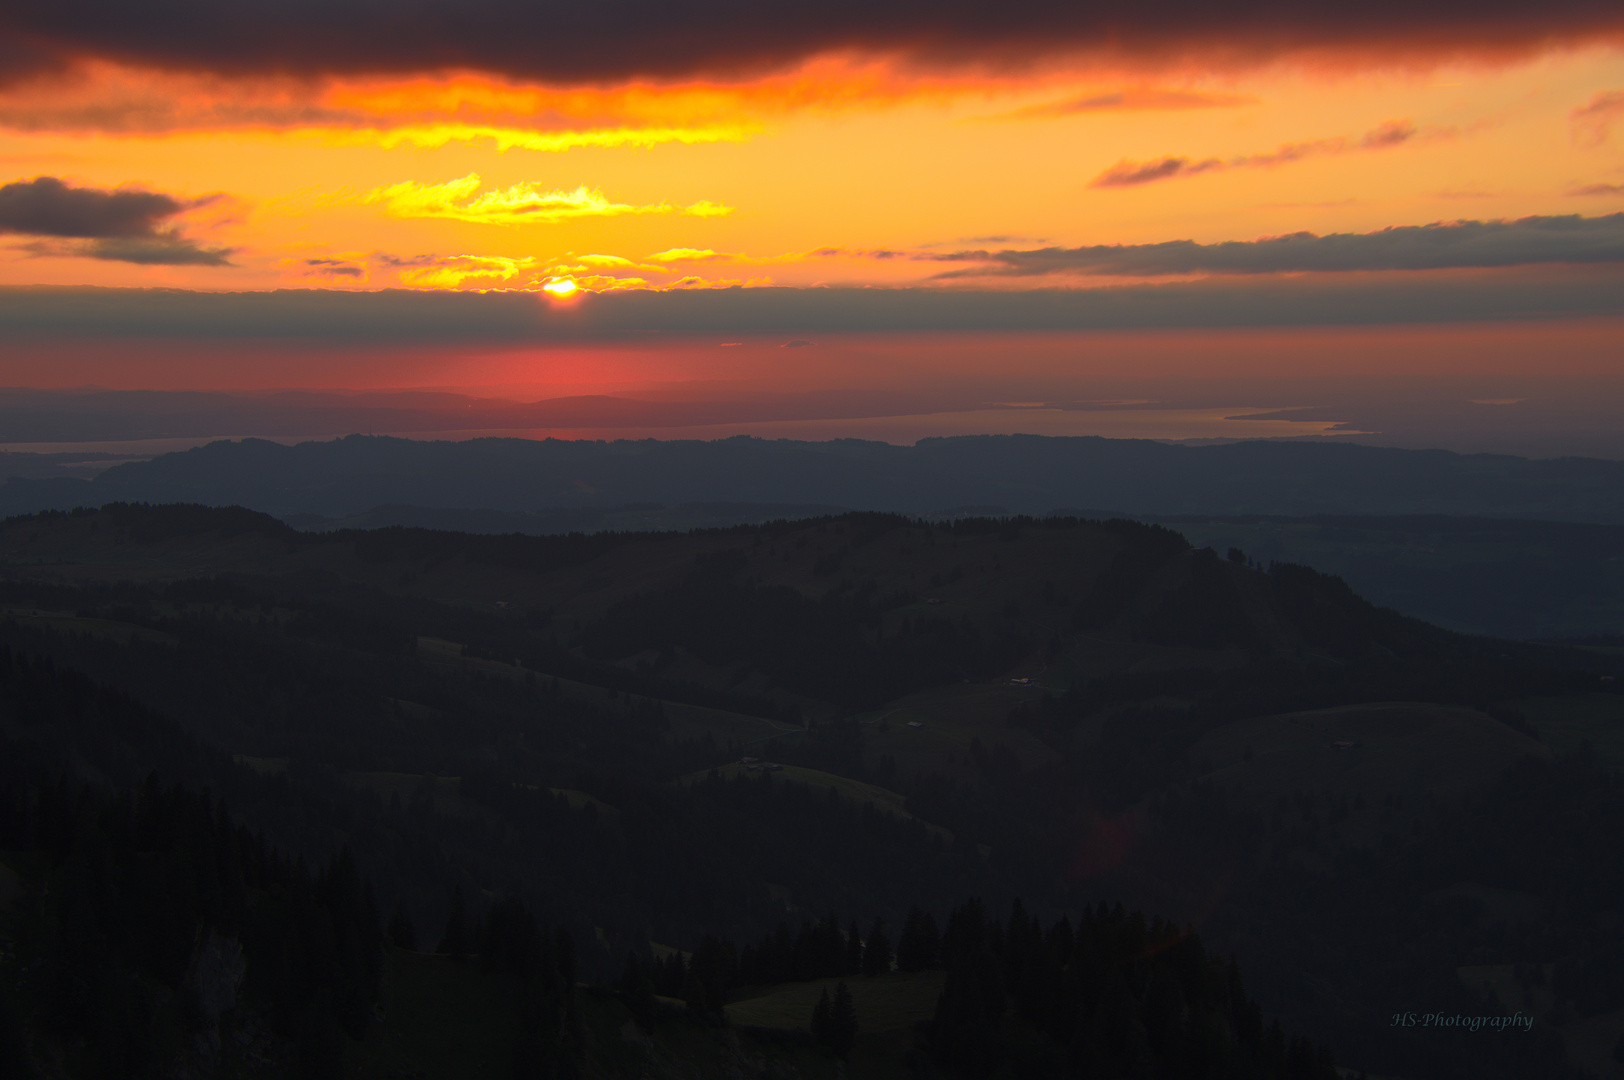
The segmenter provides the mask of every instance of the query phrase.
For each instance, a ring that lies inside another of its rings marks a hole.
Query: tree
[[[737,983],[738,975],[737,959],[732,944],[716,937],[707,935],[691,955],[682,994],[691,1015],[717,1023],[725,1022],[724,1006],[728,989]]]
[[[838,983],[828,1013],[826,1045],[838,1056],[844,1058],[849,1054],[854,1045],[858,1030],[858,1026],[853,1000],[847,985],[843,981]]]
[[[444,931],[436,948],[436,954],[466,955],[470,951],[471,945],[464,902],[460,886],[454,889],[451,901],[451,905]]]
[[[818,1044],[827,1046],[829,1042],[829,1030],[831,1003],[827,988],[821,991],[819,1000],[814,1008],[810,1023],[810,1030],[814,1039]]]
[[[898,969],[904,972],[922,971],[936,967],[938,962],[939,934],[934,918],[917,907],[911,908],[896,948],[896,958]]]
[[[862,957],[862,975],[872,977],[889,973],[892,959],[892,953],[883,920],[876,919],[865,942]]]
[[[29,1080],[36,1075],[28,1053],[26,1039],[21,1025],[14,1012],[4,989],[0,987],[0,1074],[18,1080]]]
[[[861,973],[862,963],[863,945],[858,925],[854,919],[849,926],[846,942],[846,952],[843,974],[856,975]]]
[[[389,922],[387,932],[388,941],[396,947],[409,951],[415,951],[417,947],[416,931],[403,905],[397,903]]]
[[[653,985],[646,966],[636,952],[630,950],[617,987],[638,1025],[646,1031],[652,1029],[656,1005]]]

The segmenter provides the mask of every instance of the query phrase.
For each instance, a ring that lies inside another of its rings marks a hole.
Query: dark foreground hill
[[[549,509],[697,503],[799,504],[920,513],[979,505],[1013,513],[1046,514],[1066,506],[1135,514],[1445,514],[1624,523],[1624,463],[1580,458],[1549,460],[1269,440],[1203,448],[1091,437],[973,436],[923,440],[911,447],[853,440],[806,442],[757,440],[604,442],[504,439],[433,442],[353,435],[345,439],[288,446],[257,440],[224,442],[109,469],[92,480],[15,479],[0,488],[0,511],[11,514],[116,501],[179,502],[245,506],[280,516],[312,514],[343,519],[385,505],[438,509],[527,512]]]
[[[1187,952],[1164,980],[1142,964],[1102,999],[1055,989],[1023,1000],[1037,971],[1010,942],[1068,921],[1074,931],[1120,902],[1199,933],[1212,955],[1235,956],[1264,1012],[1354,1067],[1403,1078],[1566,1076],[1572,1067],[1607,1068],[1624,1012],[1614,937],[1624,883],[1607,851],[1624,839],[1624,709],[1617,652],[1464,638],[1367,604],[1341,582],[1304,567],[1194,549],[1170,530],[1122,521],[967,519],[932,524],[870,513],[685,534],[478,536],[404,529],[303,533],[244,509],[119,506],[0,523],[0,638],[35,671],[82,671],[163,723],[17,703],[0,730],[100,791],[138,785],[148,770],[218,796],[265,842],[321,868],[347,850],[378,905],[438,941],[461,893],[468,920],[490,919],[505,900],[570,935],[584,979],[626,982],[628,1009],[644,977],[665,995],[807,1039],[806,1019],[771,1023],[799,993],[781,983],[849,976],[795,965],[833,915],[844,943],[908,928],[914,906],[945,928],[951,911],[978,896],[999,917],[972,985],[1006,990],[953,998],[966,1044],[941,1059],[905,1019],[856,1075],[978,1075],[965,1062],[1065,1058],[1051,1004],[1073,999],[1122,1053],[1154,1017],[1207,1015]],[[860,1016],[936,1017],[938,982],[923,1007],[893,988],[855,993]],[[1407,1029],[1393,1015],[1533,1016],[1530,1029]],[[399,954],[403,1016],[437,998],[442,977]],[[680,1061],[685,1029],[669,1028],[650,1045]],[[1133,1002],[1138,1018],[1087,1012],[1110,1000]],[[748,1035],[739,1054],[758,1055],[775,1036]],[[788,967],[760,961],[785,941]],[[692,954],[670,986],[673,950]]]

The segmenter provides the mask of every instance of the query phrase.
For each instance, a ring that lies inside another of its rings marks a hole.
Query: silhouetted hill
[[[0,736],[45,747],[75,779],[114,785],[153,767],[217,794],[270,843],[320,866],[347,846],[381,901],[420,929],[447,925],[458,888],[475,918],[511,898],[578,942],[581,971],[596,980],[678,950],[712,958],[678,973],[681,995],[715,1012],[714,940],[778,941],[832,913],[902,928],[915,904],[937,919],[973,896],[1000,913],[1020,897],[1045,934],[1119,902],[1199,930],[1213,956],[1236,955],[1263,1010],[1355,1067],[1410,1080],[1561,1077],[1612,1052],[1603,1036],[1624,1011],[1606,928],[1624,923],[1620,863],[1595,856],[1624,842],[1620,651],[1466,638],[1371,605],[1340,580],[1303,566],[1196,549],[1172,529],[1123,520],[970,518],[926,522],[876,512],[681,533],[474,535],[405,528],[304,532],[242,507],[115,505],[0,522],[0,640],[34,672],[84,672],[0,713]],[[1012,918],[992,939],[953,1009],[968,1039],[1044,1057],[1059,1048],[1030,1041],[1059,1020],[1033,998],[999,1015],[997,986],[1019,987],[1036,939],[1011,952]],[[1094,989],[1061,996],[1123,1039],[1155,1017],[1236,1015],[1200,1002],[1199,954],[1189,951],[1159,990],[1161,961],[1125,968],[1138,1018],[1093,1012]],[[1390,1024],[1414,1002],[1416,1011],[1536,1017],[1532,1033],[1424,1032]],[[87,715],[52,704],[93,684],[134,704]],[[920,1068],[964,1072],[951,1037]],[[1129,1043],[1093,1043],[1109,1060]]]
[[[0,510],[9,513],[126,501],[238,504],[282,516],[303,513],[342,518],[385,505],[474,510],[533,511],[553,508],[698,503],[811,504],[893,512],[929,512],[964,505],[1000,506],[1013,513],[1046,514],[1065,506],[1137,514],[1450,514],[1624,523],[1624,463],[1592,459],[1541,460],[1317,443],[1266,441],[1202,447],[1088,437],[974,436],[922,440],[913,447],[849,440],[814,443],[740,437],[713,442],[589,442],[482,439],[452,443],[350,435],[342,440],[286,446],[257,440],[220,443],[109,469],[91,481],[16,479],[0,488]]]

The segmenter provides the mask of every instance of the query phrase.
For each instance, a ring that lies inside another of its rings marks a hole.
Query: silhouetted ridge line
[[[238,504],[280,516],[311,515],[342,519],[384,506],[513,513],[715,503],[788,505],[929,514],[947,507],[998,506],[1015,513],[1046,514],[1062,507],[1108,507],[1128,514],[1438,514],[1624,522],[1624,463],[1580,458],[1544,460],[1320,443],[1269,441],[1198,447],[1092,437],[974,436],[922,440],[912,448],[846,439],[822,443],[760,440],[571,442],[506,439],[430,442],[356,435],[333,441],[289,446],[255,440],[223,442],[107,469],[93,480],[12,479],[0,491],[0,511],[11,513],[122,501]],[[532,529],[575,528],[568,521],[549,527],[541,517]]]

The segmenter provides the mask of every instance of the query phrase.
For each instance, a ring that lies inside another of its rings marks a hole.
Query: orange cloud
[[[1249,96],[1182,90],[1141,87],[1102,93],[1095,93],[1053,102],[1030,105],[990,118],[995,119],[1049,119],[1092,112],[1115,111],[1163,111],[1226,107],[1256,104],[1259,99]]]
[[[1570,115],[1575,131],[1576,138],[1588,145],[1598,145],[1607,140],[1613,122],[1624,116],[1624,90],[1598,92],[1585,106],[1574,109]]]
[[[744,142],[762,128],[743,124],[685,128],[668,127],[546,131],[478,125],[442,123],[391,128],[318,128],[298,132],[332,145],[376,145],[389,150],[404,146],[421,149],[435,149],[453,142],[488,143],[500,154],[513,149],[555,153],[581,148],[646,148],[667,143],[690,145],[721,142]]]
[[[435,218],[477,223],[507,225],[541,223],[550,224],[574,218],[676,213],[705,217],[725,216],[733,210],[706,200],[680,209],[669,204],[637,205],[611,202],[601,191],[580,186],[573,190],[546,190],[529,181],[479,193],[482,181],[478,173],[474,173],[436,185],[406,181],[373,189],[363,197],[364,203],[382,204],[387,215],[402,218]]]
[[[821,259],[874,259],[881,260],[920,257],[919,253],[889,249],[865,249],[836,246],[828,246],[802,251],[793,251],[764,256],[735,252],[725,252],[708,249],[675,248],[645,256],[647,262],[663,264],[707,262],[723,262],[762,265],[797,263]]]
[[[1026,93],[1068,73],[936,75],[869,58],[826,54],[786,70],[725,82],[706,80],[663,82],[635,79],[612,85],[564,86],[520,83],[473,73],[382,78],[358,75],[300,78],[269,74],[224,78],[93,61],[9,85],[0,78],[0,128],[20,131],[149,134],[218,130],[296,132],[334,144],[430,148],[454,142],[487,143],[497,148],[556,152],[581,147],[626,147],[744,141],[765,131],[769,119],[800,112],[839,113],[918,101],[945,102],[992,93]]]
[[[1089,184],[1092,188],[1130,187],[1208,172],[1236,168],[1268,168],[1314,156],[1337,154],[1353,151],[1385,149],[1415,140],[1421,133],[1409,120],[1390,120],[1354,140],[1341,137],[1285,144],[1270,152],[1224,159],[1210,158],[1197,161],[1186,157],[1170,156],[1147,162],[1121,161],[1104,171]],[[1427,133],[1430,138],[1448,137],[1455,134],[1446,128]]]

